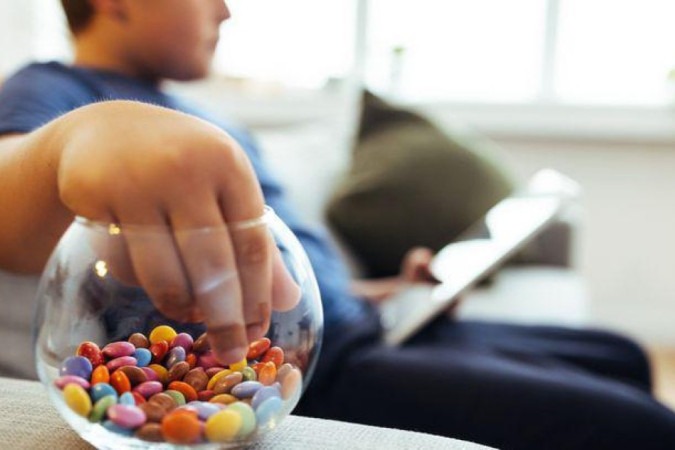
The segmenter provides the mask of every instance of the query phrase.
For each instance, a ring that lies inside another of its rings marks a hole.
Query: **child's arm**
[[[217,226],[258,217],[262,214],[264,201],[258,182],[243,150],[223,131],[204,121],[179,112],[135,102],[103,102],[77,109],[28,134],[0,137],[0,267],[13,271],[34,272],[41,270],[58,239],[76,214],[98,221],[161,226],[171,233],[177,230]],[[134,263],[135,276],[159,309],[169,317],[181,319],[198,310],[209,330],[212,345],[224,363],[244,357],[247,341],[261,337],[268,327],[271,306],[292,305],[298,294],[284,269],[279,271],[279,257],[265,229],[259,227],[223,235],[213,245],[201,246],[198,252],[178,239],[167,239],[163,246],[153,249],[162,257],[149,260],[130,243],[129,252]],[[191,265],[200,266],[208,260],[211,268],[238,267],[242,301],[224,302],[218,286],[203,290],[198,289],[205,281],[194,275]]]

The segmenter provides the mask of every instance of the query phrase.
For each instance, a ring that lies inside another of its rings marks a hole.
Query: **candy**
[[[145,423],[147,418],[144,412],[139,408],[132,405],[118,404],[110,407],[107,411],[108,419],[114,424],[124,429],[133,429],[139,427]]]
[[[268,386],[272,384],[276,381],[277,372],[276,365],[272,361],[264,363],[264,364],[260,369],[258,376],[258,381],[262,384]]]
[[[135,436],[140,439],[147,441],[154,442],[163,442],[164,440],[161,429],[161,425],[158,423],[146,423],[135,432]]]
[[[215,395],[208,401],[212,403],[217,403],[225,405],[227,405],[235,402],[239,400],[234,396],[230,394],[217,394],[219,395]]]
[[[226,442],[232,440],[238,433],[242,426],[242,418],[240,414],[235,411],[227,409],[212,415],[206,422],[205,429],[205,433],[208,439],[213,442]]]
[[[284,360],[284,351],[279,347],[274,346],[270,348],[265,354],[261,361],[262,362],[272,362],[278,367],[283,364]]]
[[[281,387],[282,398],[285,400],[291,398],[299,389],[301,385],[302,381],[302,376],[301,372],[297,368],[293,368],[284,378],[282,382],[282,389]]]
[[[198,399],[197,395],[197,391],[190,385],[184,382],[180,381],[174,381],[169,384],[168,388],[182,393],[184,397],[186,402],[190,402]]]
[[[131,384],[128,378],[124,372],[118,370],[111,374],[110,379],[110,384],[117,392],[120,396],[122,393],[127,392],[131,390]]]
[[[136,366],[137,361],[134,357],[130,356],[121,356],[123,357],[118,357],[109,361],[106,365],[110,372],[114,372],[117,369],[124,366]]]
[[[243,402],[239,401],[231,404],[226,409],[239,413],[242,419],[242,424],[237,437],[245,437],[252,433],[256,426],[256,416],[254,410],[247,404]]]
[[[260,382],[254,381],[245,381],[233,387],[231,391],[231,394],[239,398],[248,398],[253,396],[263,386]]]
[[[63,395],[65,402],[70,408],[72,410],[79,415],[84,417],[88,417],[92,408],[92,403],[90,398],[84,388],[77,384],[72,383],[65,386],[63,390]]]
[[[110,379],[109,369],[104,365],[100,365],[93,370],[91,377],[91,384],[93,385],[99,383],[109,383]]]
[[[178,381],[182,380],[185,375],[191,370],[188,363],[184,361],[174,364],[168,372],[166,378],[166,384],[174,381]]]
[[[135,333],[130,336],[128,340],[136,349],[143,348],[147,349],[150,345],[149,341],[146,336],[141,333]]]
[[[284,361],[284,351],[265,337],[249,344],[247,357],[224,368],[211,350],[206,332],[194,341],[189,333],[178,333],[170,326],[162,325],[153,329],[148,337],[140,333],[133,333],[127,341],[118,341],[107,344],[101,349],[94,342],[86,341],[77,346],[76,355],[65,359],[60,368],[60,376],[52,382],[56,388],[61,389],[64,401],[76,413],[112,432],[125,436],[133,436],[151,442],[167,442],[177,444],[192,444],[206,441],[229,442],[250,436],[258,427],[273,427],[282,414],[287,414],[301,392],[302,374],[298,368]]]
[[[161,427],[162,433],[168,442],[179,444],[189,444],[197,442],[201,435],[201,425],[195,412],[188,411],[173,411],[165,416],[161,423]]]
[[[177,406],[181,406],[186,404],[185,398],[183,394],[181,392],[174,390],[170,389],[166,389],[163,393],[169,396],[173,399]]]
[[[109,358],[116,358],[125,356],[129,356],[133,355],[136,349],[133,344],[123,341],[119,341],[108,344],[104,347],[102,351],[105,356]]]
[[[137,367],[144,367],[148,366],[151,362],[153,354],[146,348],[137,348],[132,356],[137,359]]]
[[[242,382],[243,378],[242,373],[238,372],[234,372],[219,378],[216,382],[213,387],[214,393],[217,394],[230,393],[233,387],[237,386]]]
[[[74,383],[80,386],[85,389],[90,389],[90,383],[86,379],[73,375],[65,375],[55,379],[54,383],[57,388],[62,389],[68,384]]]
[[[161,363],[169,349],[169,345],[166,341],[162,340],[151,344],[149,349],[153,357],[152,360],[153,363]]]
[[[233,371],[242,372],[243,368],[247,366],[247,362],[246,358],[245,358],[236,363],[230,364],[229,368]]]
[[[179,346],[183,348],[186,352],[186,353],[191,351],[193,346],[193,339],[191,335],[187,333],[179,333],[170,343],[170,347],[174,348]]]
[[[117,401],[118,393],[114,387],[109,384],[105,383],[96,383],[91,389],[90,394],[93,401],[97,402],[101,399],[107,396],[113,396]]]
[[[65,359],[62,364],[59,373],[61,376],[66,375],[73,375],[85,379],[89,380],[93,369],[91,362],[86,357],[80,356],[72,356]]]
[[[78,347],[76,351],[76,356],[82,356],[88,359],[91,363],[94,368],[104,363],[104,357],[102,352],[98,345],[90,341],[86,341],[81,343]]]
[[[274,397],[281,397],[281,393],[278,384],[273,386],[266,386],[257,391],[252,398],[251,406],[255,409],[257,409],[259,405],[269,398]]]
[[[207,385],[207,389],[213,389],[218,380],[232,373],[232,371],[228,369],[223,369],[211,375],[209,381]],[[209,376],[209,368],[206,372],[207,376]]]
[[[117,370],[124,372],[133,387],[149,380],[146,374],[141,368],[133,366],[123,366]]]
[[[264,426],[273,420],[280,410],[282,406],[282,402],[281,398],[277,397],[270,397],[262,402],[255,411],[257,421],[260,425]]]
[[[195,353],[203,353],[210,349],[210,345],[208,341],[208,338],[207,333],[204,333],[201,335],[194,341],[192,349]]]
[[[154,381],[145,381],[134,388],[134,392],[138,393],[145,399],[149,398],[158,393],[162,392],[163,388],[162,382]]]
[[[270,348],[271,342],[269,338],[263,338],[253,342],[249,346],[249,348],[246,357],[248,360],[257,359]]]
[[[173,341],[173,340],[177,335],[176,331],[172,327],[165,325],[161,325],[154,328],[150,333],[148,337],[151,344],[155,344],[161,341],[168,343]]]
[[[138,406],[146,414],[147,422],[153,422],[160,423],[163,418],[168,412],[165,408],[162,407],[160,403],[156,402],[147,402]]]
[[[135,406],[136,402],[134,397],[131,392],[124,392],[119,398],[118,403],[124,405],[130,405]]]
[[[169,369],[174,365],[179,362],[183,362],[186,357],[186,350],[182,347],[178,346],[171,349],[166,357],[165,364]]]
[[[208,386],[209,380],[203,368],[196,368],[191,370],[183,377],[183,381],[194,388],[195,391],[198,392],[204,390]]]
[[[89,416],[89,422],[100,422],[105,416],[108,408],[116,404],[117,402],[117,396],[106,396],[100,399],[95,403]]]

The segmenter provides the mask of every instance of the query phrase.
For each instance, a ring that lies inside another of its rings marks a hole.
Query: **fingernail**
[[[247,338],[249,342],[257,340],[263,337],[263,329],[261,325],[255,324],[256,325],[251,325],[247,326]]]
[[[220,351],[219,350],[217,354],[219,362],[223,364],[232,364],[241,361],[246,355],[247,351],[247,347],[238,347],[230,349]]]

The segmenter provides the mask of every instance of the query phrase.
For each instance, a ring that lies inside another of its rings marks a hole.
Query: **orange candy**
[[[198,395],[196,391],[192,386],[187,383],[180,381],[174,381],[169,384],[168,389],[177,391],[181,393],[185,398],[186,402],[189,402],[198,400]]]
[[[277,368],[282,365],[284,361],[284,354],[283,350],[279,347],[276,346],[269,349],[265,354],[261,362],[270,362],[270,361],[274,363]]]
[[[153,363],[161,363],[164,357],[167,353],[169,349],[169,345],[165,340],[161,340],[151,345],[149,349],[153,357],[152,360]]]
[[[92,386],[98,383],[109,383],[110,379],[110,374],[108,368],[104,365],[100,365],[94,369],[91,376],[91,384]]]
[[[271,343],[270,339],[266,338],[262,338],[251,343],[249,346],[248,352],[246,356],[248,360],[256,359],[260,356],[270,348]]]
[[[251,366],[256,373],[257,376],[259,376],[261,368],[267,363],[261,362],[257,362],[259,363],[256,363]]]
[[[189,353],[186,357],[185,361],[189,364],[190,369],[194,369],[196,366],[197,361],[197,357],[196,354],[192,353]]]
[[[162,420],[161,427],[162,433],[167,441],[171,443],[182,444],[190,444],[198,442],[201,438],[201,425],[198,419],[196,412],[188,410],[175,410],[165,416]]]
[[[131,392],[131,384],[129,379],[125,373],[117,369],[110,377],[110,385],[116,390],[119,395],[123,394],[125,392]]]
[[[166,383],[168,379],[168,370],[163,366],[159,364],[151,364],[147,367],[154,371],[157,375],[159,380],[162,384],[166,384]]]
[[[268,386],[273,384],[276,380],[277,370],[275,364],[271,361],[264,364],[260,369],[258,376],[258,381],[262,384]]]

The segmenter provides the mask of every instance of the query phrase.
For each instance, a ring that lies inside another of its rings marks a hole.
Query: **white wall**
[[[500,143],[511,158],[516,171],[524,177],[541,167],[548,166],[557,168],[580,182],[586,191],[583,199],[584,217],[578,244],[577,260],[579,269],[586,280],[590,291],[593,320],[597,323],[614,326],[651,342],[675,344],[675,201],[675,148],[671,145],[657,145],[519,141],[512,139],[500,139]]]

